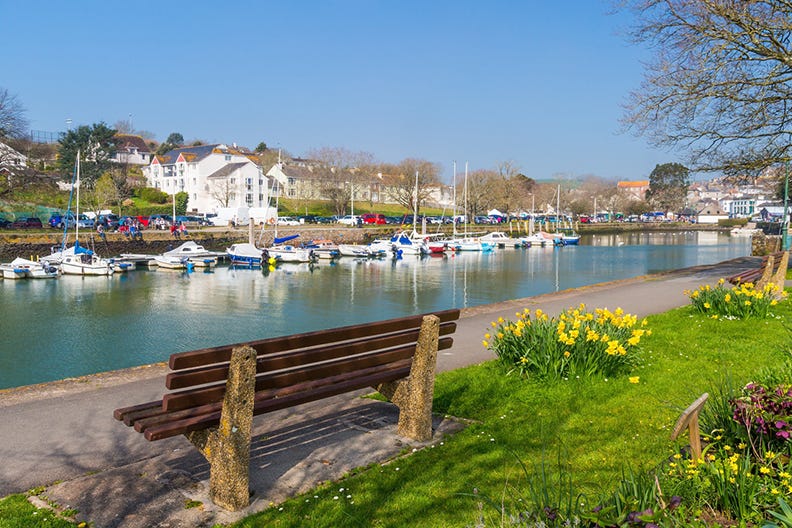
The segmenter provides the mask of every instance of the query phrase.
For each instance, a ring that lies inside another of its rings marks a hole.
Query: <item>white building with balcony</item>
[[[255,157],[237,148],[221,144],[213,144],[190,147],[180,147],[158,156],[154,156],[150,164],[143,169],[148,185],[171,195],[180,192],[188,192],[188,210],[195,212],[214,212],[221,207],[265,207],[267,199],[268,179],[254,161]]]

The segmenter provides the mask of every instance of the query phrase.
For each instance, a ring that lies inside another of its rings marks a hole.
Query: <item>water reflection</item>
[[[465,307],[540,294],[583,285],[671,269],[717,262],[748,254],[751,246],[748,238],[733,239],[718,233],[652,233],[584,236],[579,247],[514,249],[436,257],[371,260],[344,259],[313,264],[284,264],[269,272],[258,269],[218,267],[211,273],[141,270],[106,278],[66,276],[54,281],[0,281],[1,324],[3,339],[0,344],[0,388],[39,382],[160,361],[177,351],[352,324],[453,307]]]

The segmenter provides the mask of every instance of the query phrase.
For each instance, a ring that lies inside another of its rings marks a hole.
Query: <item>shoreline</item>
[[[13,406],[19,403],[64,396],[153,378],[162,377],[168,372],[167,361],[143,365],[44,382],[40,383],[0,389],[0,408]],[[550,300],[559,300],[569,297],[578,296],[583,293],[593,292],[642,282],[666,279],[675,276],[680,277],[730,265],[750,267],[752,261],[760,257],[740,257],[718,263],[665,271],[587,285],[533,296],[462,308],[460,319],[467,319],[488,314],[518,309]]]

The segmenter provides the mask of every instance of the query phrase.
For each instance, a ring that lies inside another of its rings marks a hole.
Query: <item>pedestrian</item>
[[[170,231],[175,240],[180,238],[179,233],[177,227],[173,222],[170,227]]]
[[[187,229],[185,224],[184,222],[180,222],[179,231],[180,231],[180,235],[185,237],[185,239],[188,235]]]
[[[99,236],[105,243],[107,242],[106,237],[105,229],[101,223],[100,222],[97,226],[97,232]]]

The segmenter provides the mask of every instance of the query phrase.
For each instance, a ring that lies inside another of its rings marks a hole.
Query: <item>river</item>
[[[346,259],[312,265],[282,265],[272,272],[218,266],[212,273],[143,269],[108,277],[63,276],[55,280],[0,281],[0,330],[0,389],[164,361],[173,352],[334,327],[454,307],[461,308],[536,295],[601,282],[703,264],[710,264],[750,254],[750,238],[735,238],[724,233],[693,231],[585,235],[578,247],[511,249],[436,257],[365,261]]]

